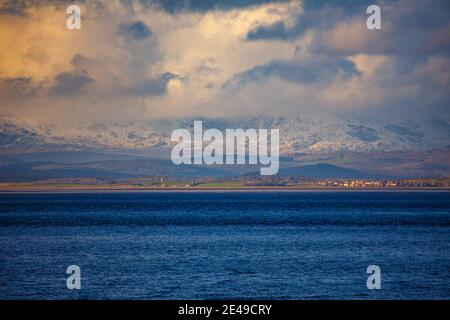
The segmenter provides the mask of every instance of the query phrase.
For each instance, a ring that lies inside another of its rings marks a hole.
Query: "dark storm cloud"
[[[91,59],[79,53],[78,53],[74,55],[70,61],[70,62],[73,66],[75,68],[79,70],[89,70],[94,67],[99,65],[99,62],[93,59]]]
[[[298,16],[293,26],[289,28],[286,27],[284,21],[279,21],[269,25],[263,25],[257,26],[248,32],[246,39],[250,41],[263,40],[290,40],[298,37],[302,35],[307,31],[311,29],[317,29],[321,30],[330,28],[340,21],[343,21],[355,15],[365,16],[367,7],[371,4],[377,4],[376,0],[338,0],[334,1],[318,0],[307,0],[303,2],[304,8],[304,12]]]
[[[239,8],[243,8],[255,5],[260,5],[268,3],[284,2],[288,2],[288,0],[183,0],[161,0],[149,1],[141,0],[142,3],[155,4],[160,8],[167,12],[171,13],[175,13],[179,11],[186,11],[203,12],[212,10],[216,9],[225,10],[229,10]]]
[[[204,12],[216,9],[227,10],[235,9],[275,2],[287,2],[290,0],[135,0],[143,5],[148,7],[155,6],[169,13],[175,13],[179,11],[183,11]],[[61,7],[67,6],[71,4],[81,4],[90,3],[95,5],[98,7],[104,7],[104,5],[101,1],[91,0],[79,0],[75,2],[71,0],[0,0],[0,14],[7,14],[22,15],[27,7],[34,6],[35,7],[48,4]],[[122,4],[132,9],[133,0],[121,0]]]
[[[102,6],[100,2],[96,0],[92,1],[86,0],[80,0],[76,1],[70,0],[0,0],[0,15],[17,15],[21,16],[25,15],[25,12],[28,7],[38,7],[47,5],[51,5],[60,8],[64,8],[72,4],[77,5],[81,5],[89,2],[95,4],[99,7]]]
[[[331,0],[333,1],[327,0],[303,0],[304,9],[307,10],[322,9],[326,7],[330,8],[334,7],[335,8],[340,8],[350,14],[356,14],[354,13],[365,12],[366,7],[372,4],[377,4],[381,1],[375,0]]]
[[[394,0],[390,1],[342,0],[333,1],[317,0],[304,0],[304,12],[299,15],[293,26],[287,27],[282,20],[270,25],[259,25],[248,31],[246,38],[247,41],[273,40],[288,41],[299,37],[309,30],[314,30],[317,34],[313,50],[317,52],[342,55],[350,55],[366,53],[371,54],[403,55],[450,54],[450,0],[432,0],[426,1],[414,0],[408,1]],[[341,23],[349,22],[355,19],[360,19],[362,23],[357,27],[364,28],[361,32],[376,39],[363,46],[351,46],[338,48],[330,46],[326,38],[326,34]],[[374,32],[365,29],[366,9],[370,4],[376,4],[380,6],[381,10],[383,30],[374,38]]]
[[[2,1],[0,0],[0,15],[23,15],[27,5],[25,1],[18,0],[16,1]]]
[[[167,92],[167,86],[169,81],[173,79],[182,79],[178,75],[168,72],[152,79],[146,79],[140,82],[135,84],[132,88],[123,88],[124,93],[128,94],[128,95],[144,97],[165,95]]]
[[[246,37],[247,40],[255,40],[276,39],[284,40],[290,37],[286,29],[285,25],[283,21],[279,21],[275,23],[268,26],[261,26],[254,29],[249,32]]]
[[[120,35],[126,36],[132,38],[136,40],[142,40],[149,37],[152,33],[148,27],[142,22],[141,21],[137,21],[132,23],[126,24],[122,24],[118,26],[117,33]]]
[[[85,86],[89,83],[95,81],[85,73],[64,72],[57,75],[54,80],[55,82],[53,86],[50,90],[54,95],[63,96],[69,96],[79,94]]]
[[[18,77],[16,78],[0,78],[0,96],[4,97],[17,98],[26,98],[31,97],[37,94],[40,89],[41,89],[39,85],[35,85],[30,77]]]
[[[343,59],[339,60],[335,59],[315,59],[306,63],[299,63],[295,61],[277,60],[272,61],[266,64],[260,65],[234,76],[224,84],[224,88],[233,88],[241,86],[251,82],[261,82],[268,78],[273,77],[279,78],[288,82],[293,82],[301,84],[312,84],[319,81],[326,80],[330,80],[339,73],[345,78],[349,78],[353,76],[360,75],[353,63]]]

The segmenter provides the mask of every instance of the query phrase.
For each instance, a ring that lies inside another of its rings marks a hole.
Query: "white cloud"
[[[417,108],[421,105],[448,104],[449,96],[448,90],[450,67],[448,56],[442,53],[447,43],[443,35],[448,28],[448,22],[437,27],[437,33],[424,52],[409,52],[404,48],[396,48],[392,38],[400,33],[396,28],[400,16],[383,23],[384,32],[369,32],[365,27],[365,16],[337,14],[345,19],[325,24],[312,20],[308,28],[287,39],[263,39],[256,41],[245,40],[248,32],[259,26],[267,26],[282,21],[288,30],[296,30],[297,24],[307,15],[300,0],[296,0],[223,10],[196,11],[182,10],[173,14],[134,0],[129,7],[121,1],[100,0],[82,5],[82,31],[72,31],[65,28],[65,8],[51,4],[27,7],[24,15],[2,15],[0,22],[0,45],[8,50],[0,51],[0,76],[5,86],[18,83],[14,99],[0,88],[0,93],[4,101],[0,107],[0,115],[92,119],[124,119],[160,117],[215,116],[251,116],[271,114],[313,112],[317,110],[373,110],[395,104]],[[328,77],[308,82],[297,80],[303,75],[279,77],[268,74],[264,81],[249,81],[232,90],[223,85],[235,77],[259,66],[269,65],[273,61],[286,61],[285,70],[307,71]],[[56,96],[51,94],[60,74],[68,74],[91,79],[78,84],[78,94]],[[351,61],[361,75],[346,77],[340,72],[324,73],[323,68],[335,68],[328,61]],[[142,37],[129,37],[117,28],[122,25],[131,25],[137,22],[149,29],[149,35]],[[419,57],[409,67],[399,57],[413,54]],[[408,39],[424,37],[415,29],[408,33]],[[387,7],[387,18],[404,3]],[[415,2],[408,6],[409,14],[415,13]],[[19,83],[25,90],[20,100]],[[331,22],[337,17],[329,16]]]

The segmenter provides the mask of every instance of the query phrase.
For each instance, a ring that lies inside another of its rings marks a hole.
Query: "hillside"
[[[450,144],[450,122],[446,120],[433,120],[421,122],[405,121],[384,123],[340,118],[342,117],[318,118],[294,116],[290,117],[266,118],[257,118],[244,121],[225,120],[221,119],[215,120],[207,119],[203,120],[204,128],[215,128],[222,130],[229,128],[271,128],[280,130],[280,143],[281,153],[287,154],[298,153],[318,153],[348,151],[359,151],[363,152],[378,151],[420,151],[445,147]],[[59,124],[40,122],[33,123],[3,118],[0,122],[0,148],[6,152],[10,150],[68,150],[76,148],[91,148],[141,150],[148,150],[171,145],[170,136],[172,131],[177,128],[183,128],[192,129],[194,120],[160,120],[125,123],[88,123],[76,122],[68,124]]]

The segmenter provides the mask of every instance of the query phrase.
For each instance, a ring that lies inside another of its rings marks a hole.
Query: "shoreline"
[[[450,192],[450,188],[434,187],[414,187],[364,188],[360,188],[320,187],[243,187],[156,187],[72,187],[68,186],[60,187],[43,186],[29,187],[31,186],[23,187],[0,187],[0,194],[40,193],[113,193],[128,192],[132,193],[145,192],[229,192]]]

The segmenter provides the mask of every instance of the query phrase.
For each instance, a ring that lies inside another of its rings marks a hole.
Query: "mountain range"
[[[280,130],[280,146],[282,154],[303,153],[316,153],[346,151],[400,151],[409,150],[420,151],[444,147],[450,144],[450,120],[436,119],[422,122],[404,121],[383,122],[371,120],[364,121],[339,117],[318,118],[295,116],[290,117],[264,118],[256,118],[243,121],[220,119],[202,119],[204,128],[216,128],[223,131],[228,128],[271,128]],[[65,144],[67,149],[72,148],[108,148],[134,150],[146,150],[158,147],[171,146],[170,137],[173,130],[179,128],[186,128],[192,130],[194,119],[182,120],[162,120],[116,123],[88,123],[78,122],[57,124],[48,122],[30,122],[8,118],[0,118],[0,149],[17,148],[32,148],[57,146],[60,150]]]
[[[271,118],[257,118],[242,120],[208,119],[161,120],[107,123],[78,122],[66,123],[27,121],[9,118],[0,118],[0,181],[31,181],[62,177],[128,178],[147,176],[168,176],[176,178],[219,177],[250,175],[259,169],[254,166],[175,166],[170,162],[171,134],[174,129],[181,128],[192,130],[194,120],[203,120],[203,129],[214,128],[224,131],[228,128],[269,128],[280,130],[281,175],[323,178],[402,177],[435,177],[450,176],[450,121],[446,119],[437,119],[425,121],[383,121],[352,119],[337,116],[329,117],[290,116]]]

